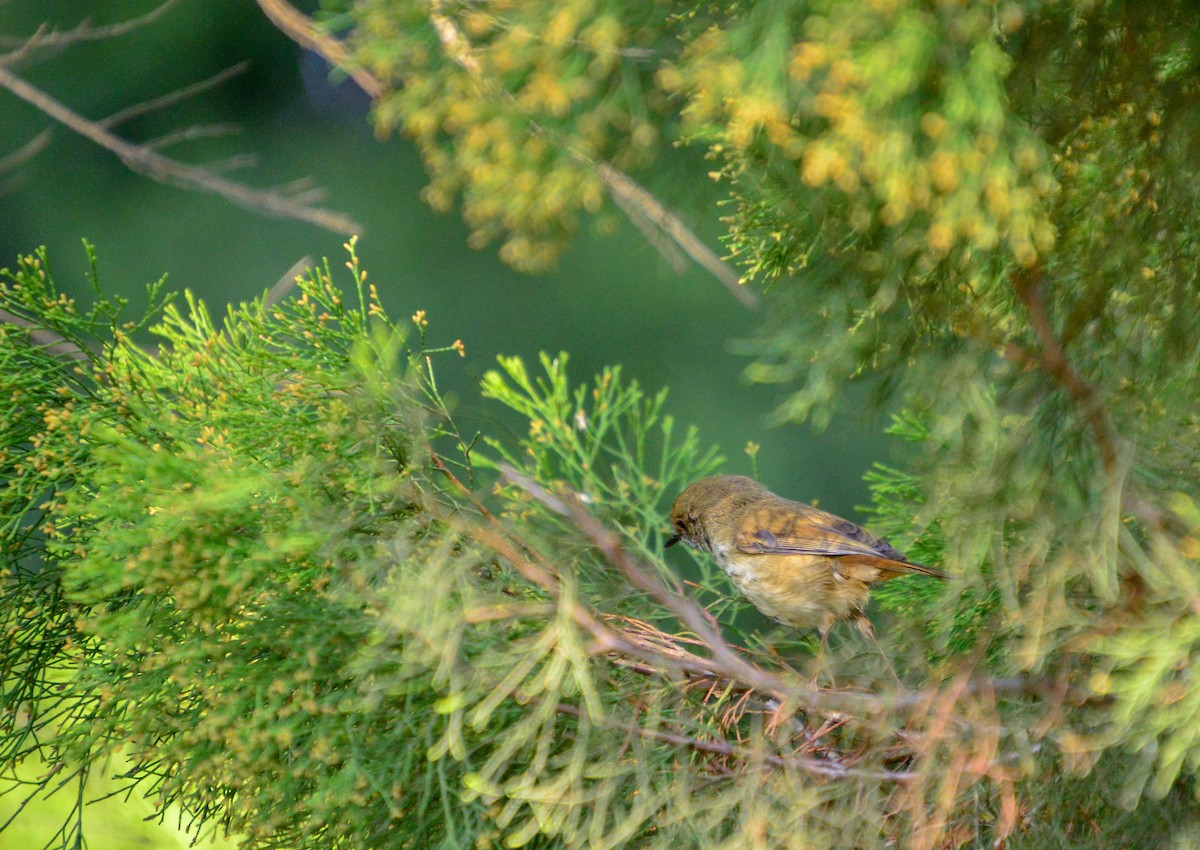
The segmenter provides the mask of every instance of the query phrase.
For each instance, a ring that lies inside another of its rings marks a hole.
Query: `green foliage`
[[[631,544],[644,552],[662,555],[660,533],[669,502],[692,480],[714,472],[722,461],[713,449],[702,449],[696,428],[689,427],[677,438],[675,420],[664,412],[666,390],[648,398],[636,382],[622,383],[619,367],[606,368],[589,387],[584,384],[572,390],[567,373],[568,354],[560,353],[557,357],[541,356],[545,377],[532,377],[520,358],[500,358],[501,372],[492,370],[483,377],[482,392],[528,419],[529,432],[515,452],[496,439],[486,440],[499,461],[526,472],[536,480],[563,485],[584,496],[590,508],[626,534]],[[509,487],[505,495],[516,498],[518,505],[528,505],[528,500]]]
[[[729,698],[682,690],[672,679],[616,663],[589,645],[578,612],[610,598],[613,581],[581,544],[556,552],[553,591],[527,577],[523,558],[481,532],[481,515],[440,486],[429,442],[451,432],[425,363],[431,349],[410,349],[351,263],[357,292],[346,299],[325,270],[299,282],[300,295],[272,307],[259,300],[230,310],[219,327],[201,303],[156,300],[143,321],[159,340],[154,352],[132,340],[103,309],[72,325],[42,258],[26,258],[0,291],[5,307],[32,327],[5,326],[0,356],[25,368],[3,373],[16,427],[4,432],[8,466],[4,673],[0,760],[11,777],[32,755],[65,768],[31,784],[30,794],[82,779],[119,748],[129,760],[121,782],[159,806],[178,805],[195,827],[233,832],[250,847],[523,845],[592,846],[702,844],[741,833],[739,810],[824,800],[797,777],[778,776],[768,796],[753,787],[721,795],[703,777],[738,750],[692,750],[673,736],[720,736],[728,720]],[[653,456],[669,488],[713,468],[693,431],[677,440],[662,404],[607,370],[590,392],[570,389],[560,366],[547,358],[548,382],[523,381],[522,393],[490,377],[489,392],[521,409],[558,414],[535,444],[571,482],[632,522],[665,510],[662,483],[627,476]],[[528,505],[501,535],[532,557],[553,529]],[[619,620],[669,646],[673,636],[653,631],[654,604],[634,595]],[[56,841],[68,847],[82,838],[82,810]],[[26,407],[20,389],[51,386]],[[505,361],[514,381],[525,373],[515,361]],[[73,333],[41,342],[50,327]]]
[[[871,472],[873,528],[952,576],[949,586],[898,581],[876,593],[889,618],[879,637],[915,694],[892,692],[875,663],[835,640],[837,689],[812,689],[790,644],[736,651],[702,635],[713,623],[738,634],[727,586],[706,560],[686,586],[663,559],[659,532],[669,499],[719,461],[667,415],[664,401],[606,369],[590,385],[572,386],[563,356],[542,358],[540,375],[511,358],[484,379],[484,394],[530,420],[517,444],[487,438],[481,464],[501,474],[493,502],[468,491],[475,471],[435,389],[421,313],[419,347],[386,318],[355,263],[349,305],[322,270],[283,305],[243,304],[217,325],[199,303],[165,304],[156,285],[146,318],[122,325],[112,302],[81,313],[54,288],[44,255],[25,259],[0,291],[1,307],[22,321],[0,334],[2,527],[6,561],[0,762],[10,769],[34,752],[75,780],[118,744],[132,752],[129,784],[247,837],[249,846],[544,847],[1077,846],[1099,834],[1183,845],[1196,834],[1193,799],[1200,762],[1200,509],[1200,291],[1197,268],[1197,26],[1189,4],[781,0],[716,7],[529,2],[415,4],[398,0],[341,0],[355,60],[384,84],[376,121],[414,136],[434,176],[428,197],[441,207],[460,194],[477,242],[502,237],[507,261],[542,268],[601,195],[605,163],[645,168],[658,145],[684,140],[705,146],[714,177],[730,186],[728,250],[767,291],[750,377],[788,386],[779,417],[825,423],[851,380],[869,378],[877,400],[895,405],[909,460]],[[148,326],[161,342],[154,352],[132,341]]]
[[[1200,823],[1196,820],[1195,790],[1186,783],[1179,783],[1161,799],[1138,799],[1137,792],[1126,796],[1112,781],[1113,777],[1144,776],[1150,762],[1148,753],[1125,754],[1114,750],[1104,754],[1088,775],[1072,773],[1070,782],[1043,785],[1038,791],[1036,809],[1030,811],[1028,829],[1013,836],[1008,846],[1023,850],[1071,850],[1078,848],[1159,847],[1181,850],[1195,846],[1200,836]]]
[[[431,667],[412,670],[425,709],[403,717],[376,716],[363,708],[378,698],[353,669],[364,644],[379,634],[380,586],[430,548],[441,551],[445,534],[416,504],[429,487],[423,423],[437,403],[418,373],[430,351],[409,351],[352,262],[358,297],[350,307],[325,270],[299,282],[301,296],[270,308],[260,300],[229,311],[221,328],[190,296],[185,310],[156,297],[142,321],[118,325],[117,306],[103,301],[84,315],[57,294],[43,255],[25,258],[0,291],[5,309],[31,322],[34,330],[5,325],[3,344],[4,384],[11,419],[25,426],[4,431],[6,552],[3,763],[10,774],[32,753],[69,770],[34,787],[82,777],[113,748],[126,747],[131,765],[123,780],[165,806],[177,801],[192,818],[243,834],[258,846],[296,846],[307,839],[363,844],[386,835],[397,821],[415,829],[441,792],[412,779],[428,767],[412,743],[439,733]],[[134,343],[129,333],[147,324],[161,342],[154,353]],[[376,746],[413,757],[376,762],[361,755]],[[63,847],[78,839],[82,810],[75,825],[60,834]],[[439,817],[432,837],[452,828]]]
[[[351,254],[354,294],[344,297],[324,269],[299,282],[300,294],[273,307],[259,300],[229,310],[220,326],[194,298],[178,305],[154,286],[148,315],[121,325],[115,303],[82,314],[57,294],[44,255],[25,259],[0,290],[4,308],[28,324],[4,326],[5,462],[6,623],[0,761],[13,781],[31,756],[64,768],[32,783],[31,794],[82,781],[114,750],[125,752],[124,785],[210,829],[239,834],[248,847],[362,846],[741,847],[871,846],[881,840],[920,841],[931,806],[957,845],[982,846],[1000,835],[1071,834],[1075,823],[1020,815],[1020,801],[1053,776],[1127,751],[1136,770],[1093,779],[1097,791],[1135,804],[1141,789],[1174,800],[1197,767],[1190,669],[1199,639],[1192,631],[1199,512],[1182,492],[1170,505],[1179,543],[1131,528],[1121,546],[1141,559],[1146,599],[1133,629],[1076,582],[1070,604],[1099,611],[1097,631],[1019,623],[1013,612],[1038,610],[1036,591],[1015,582],[1007,557],[1027,546],[1034,518],[1011,517],[983,563],[951,586],[897,582],[877,595],[898,626],[881,635],[906,679],[953,678],[944,696],[961,720],[946,727],[942,710],[879,720],[887,702],[850,703],[836,712],[802,704],[793,728],[780,706],[715,673],[671,593],[702,601],[732,635],[740,632],[727,583],[709,564],[685,588],[661,557],[662,516],[678,489],[719,465],[691,428],[679,435],[664,403],[608,368],[585,386],[569,382],[566,356],[542,357],[540,376],[508,357],[484,378],[483,394],[529,419],[528,435],[512,446],[494,438],[472,454],[500,475],[496,514],[461,485],[432,445],[456,441],[467,481],[476,478],[428,367],[428,334],[423,314],[412,317],[421,344],[388,320]],[[944,566],[959,553],[922,476],[881,467],[872,476],[876,528],[904,542],[913,557]],[[1053,730],[1035,731],[1040,706],[1018,677],[1025,642],[1050,633],[1064,648],[1039,662],[1077,664],[1060,682],[1090,695]],[[808,694],[788,643],[739,652],[779,694]],[[978,450],[928,411],[899,418],[893,432],[917,446]],[[574,496],[650,574],[666,581],[658,594],[601,537],[563,512]],[[882,670],[847,643],[835,647],[839,679],[880,687]],[[981,702],[963,689],[961,658],[976,675],[991,669],[1001,693]],[[56,842],[67,847],[82,833],[82,798]],[[987,499],[1009,498],[1009,483],[986,482]],[[157,336],[155,350],[132,341],[138,327]],[[515,471],[548,491],[541,497],[510,476]],[[1092,816],[1091,802],[1063,801]]]
[[[872,597],[886,610],[893,612],[905,636],[896,642],[897,648],[914,643],[931,659],[944,661],[977,651],[996,669],[1004,669],[1003,656],[1010,633],[1003,629],[997,616],[1000,600],[991,578],[994,572],[989,564],[980,569],[982,582],[965,583],[948,590],[932,582],[908,577],[881,584],[873,590]],[[878,463],[864,476],[872,490],[871,527],[898,544],[911,534],[913,524],[920,521],[925,497],[921,490],[921,479],[915,475]],[[947,548],[945,531],[937,519],[931,519],[916,538],[901,546],[907,557],[919,563],[943,567]],[[912,414],[897,416],[888,433],[910,442],[918,443],[930,438],[929,430]]]
[[[543,376],[532,376],[521,358],[500,357],[500,369],[486,372],[481,386],[484,397],[494,399],[528,420],[528,434],[511,448],[495,438],[484,438],[491,452],[476,457],[479,466],[516,469],[556,490],[579,494],[590,511],[619,533],[630,550],[643,554],[669,584],[678,582],[675,572],[664,562],[663,547],[667,527],[666,518],[671,502],[690,482],[715,472],[724,461],[713,447],[704,448],[694,426],[677,435],[675,419],[665,412],[666,390],[649,397],[636,382],[623,383],[618,366],[604,369],[589,385],[572,388],[567,371],[569,356],[563,353],[540,356]],[[497,488],[508,520],[520,523],[523,535],[536,534],[556,551],[569,554],[577,569],[588,571],[607,592],[602,606],[607,612],[642,617],[665,629],[676,630],[680,624],[661,613],[648,613],[644,599],[630,594],[627,583],[613,573],[611,566],[595,558],[574,523],[540,506],[516,485]],[[697,576],[688,592],[700,598],[707,608],[733,625],[731,613],[746,606],[731,593],[719,568],[708,558],[697,558],[686,576]]]

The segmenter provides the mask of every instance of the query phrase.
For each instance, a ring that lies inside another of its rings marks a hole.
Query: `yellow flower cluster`
[[[943,16],[928,16],[924,4],[901,0],[875,3],[877,15],[809,16],[798,39],[783,21],[756,35],[763,44],[791,41],[789,52],[744,53],[746,33],[712,28],[694,41],[678,65],[659,72],[658,83],[688,98],[684,116],[695,128],[705,127],[729,155],[792,161],[799,181],[812,190],[836,192],[847,197],[852,227],[905,228],[921,235],[917,248],[935,261],[957,249],[993,250],[1003,246],[1021,264],[1030,265],[1054,245],[1056,234],[1044,207],[1057,189],[1049,158],[1029,131],[1006,117],[1003,85],[1008,59],[991,36],[992,19],[969,9],[952,9]],[[1004,26],[1015,26],[1020,20],[1006,13]]]
[[[648,159],[660,142],[640,86],[629,84],[642,67],[624,57],[632,36],[617,11],[590,0],[559,0],[548,2],[437,6],[435,28],[442,51],[430,53],[427,35],[409,26],[393,5],[381,4],[362,14],[359,61],[385,84],[374,115],[382,129],[401,128],[416,141],[432,178],[422,197],[438,210],[449,210],[458,200],[471,231],[469,245],[478,248],[501,239],[500,257],[521,270],[538,271],[551,265],[574,229],[578,214],[599,208],[605,191],[594,164],[603,161],[625,166]]]

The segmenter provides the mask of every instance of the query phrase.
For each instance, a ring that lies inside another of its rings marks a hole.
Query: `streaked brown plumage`
[[[737,587],[761,612],[777,621],[800,628],[818,628],[824,645],[831,627],[839,621],[852,621],[867,637],[873,637],[872,625],[863,612],[872,584],[909,573],[946,579],[944,573],[908,560],[890,544],[848,520],[810,506],[775,495],[750,477],[725,475],[704,478],[688,486],[675,501],[669,516],[675,533],[666,545],[681,541],[711,554]]]

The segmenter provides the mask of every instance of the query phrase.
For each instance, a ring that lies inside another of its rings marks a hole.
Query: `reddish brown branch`
[[[1057,381],[1066,391],[1079,408],[1093,435],[1105,472],[1111,476],[1116,470],[1118,457],[1114,438],[1100,399],[1094,388],[1071,366],[1064,353],[1051,323],[1044,294],[1045,281],[1040,266],[1015,275],[1015,291],[1024,304],[1041,351],[1034,362]],[[1019,358],[1028,361],[1028,356]]]
[[[770,767],[798,769],[808,773],[826,778],[857,778],[888,782],[906,782],[917,777],[916,773],[908,771],[868,770],[831,761],[795,754],[788,755],[757,753],[745,747],[739,747],[726,739],[709,739],[699,738],[676,731],[648,728],[631,723],[597,723],[596,718],[589,718],[593,724],[619,729],[640,737],[686,748],[698,752],[735,759],[744,763],[757,762]],[[582,717],[586,713],[577,706],[559,702],[555,708],[561,713],[577,717]]]

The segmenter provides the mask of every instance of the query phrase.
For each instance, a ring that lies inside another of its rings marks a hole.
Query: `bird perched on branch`
[[[780,497],[749,477],[725,475],[704,478],[688,486],[677,498],[669,513],[674,534],[666,543],[667,547],[681,541],[711,554],[736,586],[765,616],[794,627],[819,629],[823,651],[832,625],[840,621],[851,621],[874,643],[873,625],[863,612],[872,584],[907,574],[918,574],[944,579],[945,573],[910,561],[888,543],[850,521],[808,505]]]

